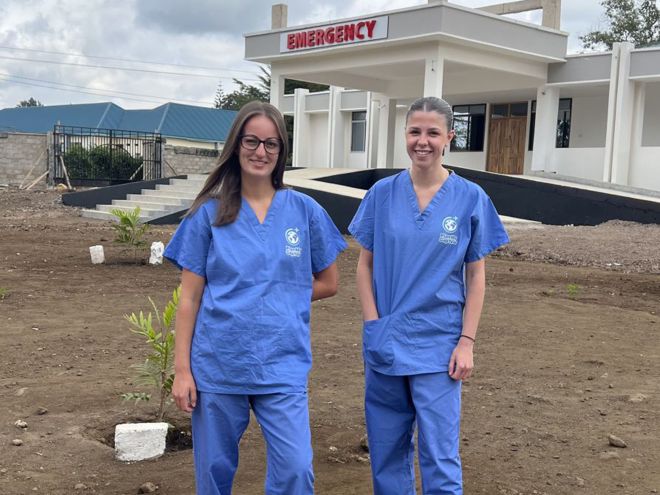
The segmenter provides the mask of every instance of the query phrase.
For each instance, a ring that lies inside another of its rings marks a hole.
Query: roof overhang
[[[252,61],[269,64],[293,58],[297,60],[322,57],[339,51],[345,56],[368,47],[388,50],[397,46],[424,43],[430,41],[454,44],[492,53],[500,53],[523,59],[548,63],[564,61],[567,47],[567,33],[452,4],[443,2],[380,13],[374,15],[342,19],[326,23],[317,23],[253,33],[245,34],[245,59]],[[322,31],[332,27],[358,25],[376,19],[385,20],[386,36],[374,36],[351,43],[347,42],[321,43],[296,51],[287,51],[283,42],[290,33]]]

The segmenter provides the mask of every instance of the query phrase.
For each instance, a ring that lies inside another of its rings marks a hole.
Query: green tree
[[[256,86],[248,84],[236,78],[232,78],[234,82],[239,88],[230,93],[225,93],[222,88],[220,83],[216,92],[214,103],[215,108],[231,110],[238,110],[244,105],[250,101],[256,100],[268,102],[270,98],[270,75],[267,70],[260,66],[261,74],[258,76],[259,82]]]
[[[19,102],[20,103],[16,105],[17,108],[24,107],[41,107],[45,106],[38,100],[36,100],[32,97],[31,97],[27,100],[23,100]]]
[[[601,4],[605,10],[608,25],[606,30],[593,30],[580,38],[584,48],[595,48],[604,46],[611,50],[614,42],[631,42],[637,47],[642,47],[660,43],[660,10],[655,0],[601,0]]]
[[[225,93],[220,85],[216,93],[214,105],[216,108],[230,110],[238,110],[247,103],[254,100],[265,101],[269,101],[269,94],[263,91],[258,87],[246,84],[236,78],[233,83],[238,84],[239,88],[229,93]]]
[[[219,109],[238,110],[247,102],[255,100],[268,102],[270,98],[271,75],[270,71],[262,66],[259,67],[261,72],[257,77],[259,81],[254,85],[248,84],[236,78],[232,79],[237,86],[238,84],[238,89],[228,93],[224,92],[220,83],[218,86],[214,101],[214,107]],[[292,94],[296,88],[302,88],[307,89],[311,92],[327,91],[329,86],[325,85],[290,79],[285,79],[284,94]]]

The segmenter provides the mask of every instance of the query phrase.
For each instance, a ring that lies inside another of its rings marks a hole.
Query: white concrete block
[[[97,245],[91,246],[89,248],[91,259],[92,264],[99,264],[104,263],[105,259],[104,258],[104,250],[102,245]]]
[[[160,456],[165,452],[166,439],[169,423],[161,422],[159,423],[136,423],[120,424],[115,427],[115,455],[118,460],[123,461],[138,461],[152,459]]]
[[[162,264],[163,260],[164,245],[161,241],[156,241],[151,244],[150,252],[151,251],[149,262],[152,265]]]

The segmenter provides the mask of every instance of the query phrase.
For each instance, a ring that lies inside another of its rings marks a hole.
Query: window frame
[[[366,110],[351,111],[351,127],[350,150],[351,153],[364,152],[366,151],[366,144],[367,114]],[[358,138],[357,129],[359,129],[359,141]]]
[[[572,116],[572,97],[568,97],[566,98],[560,98],[558,102],[557,113],[557,124],[555,134],[555,140],[554,147],[559,149],[570,148],[570,136]],[[533,151],[533,142],[535,134],[536,100],[532,100],[530,107],[530,122],[528,138],[528,151]],[[567,125],[565,131],[560,135],[560,125],[565,122]],[[561,109],[562,103],[568,102],[568,109]],[[564,113],[563,117],[568,116],[567,120],[559,118],[562,111]],[[563,141],[560,143],[560,138]]]
[[[486,119],[488,107],[486,103],[480,103],[478,104],[461,104],[451,106],[454,113],[454,131],[456,131],[456,123],[460,121],[466,121],[465,148],[461,148],[457,147],[457,143],[456,134],[450,145],[450,150],[452,153],[475,152],[484,152],[486,125]],[[478,125],[482,125],[481,136],[481,142],[473,148],[473,144],[471,137],[473,136],[474,116],[482,116],[482,122]],[[466,108],[468,112],[459,112],[460,108]]]

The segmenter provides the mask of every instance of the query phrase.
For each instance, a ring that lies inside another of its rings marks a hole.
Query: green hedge
[[[79,144],[73,144],[63,156],[70,179],[113,179],[128,180],[143,163],[143,157],[132,157],[124,148],[115,148],[111,150],[107,145],[96,146],[88,151]]]

